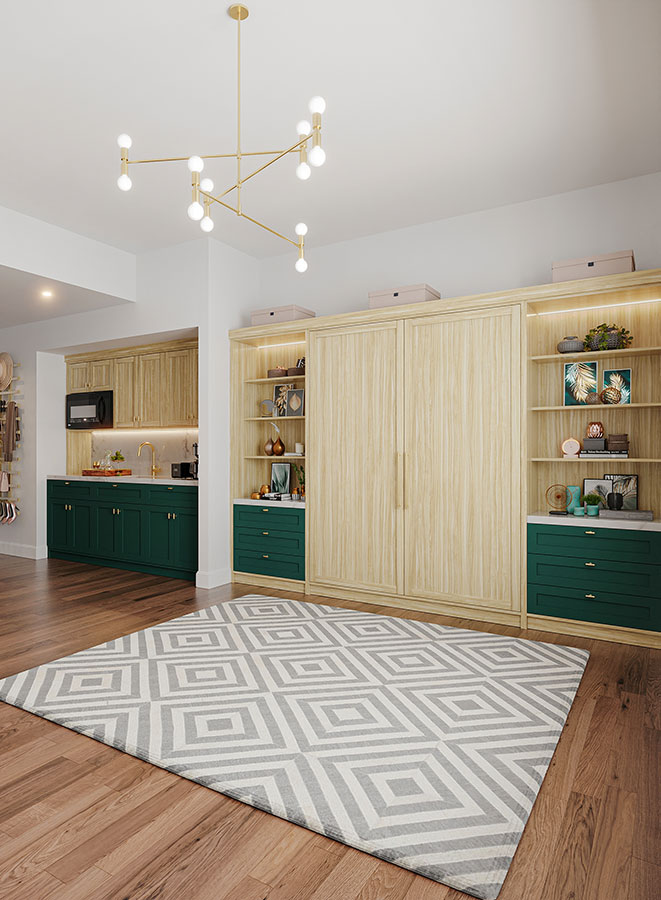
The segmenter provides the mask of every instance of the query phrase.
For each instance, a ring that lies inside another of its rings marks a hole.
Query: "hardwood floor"
[[[16,708],[0,703],[0,897],[4,900],[316,900],[466,900],[467,896],[235,801]],[[661,808],[661,651],[569,637],[336,600],[336,605],[587,648],[592,654],[565,729],[498,900],[652,900],[661,896],[661,836],[658,813]],[[244,593],[280,593],[238,584],[203,592],[187,582],[54,560],[33,561],[0,556],[0,678]],[[328,599],[305,597],[306,601],[332,603]]]

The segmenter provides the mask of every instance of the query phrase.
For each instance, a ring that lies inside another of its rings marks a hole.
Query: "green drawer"
[[[240,549],[234,548],[234,570],[238,572],[258,574],[302,581],[305,579],[305,562],[303,556],[289,556],[285,554],[271,553],[262,553],[258,551]]]
[[[304,556],[305,549],[303,532],[288,532],[280,529],[264,528],[250,528],[241,526],[234,529],[234,547],[239,549],[281,553],[292,556]]]
[[[259,506],[234,504],[234,523],[235,527],[243,526],[262,530],[277,529],[290,532],[305,532],[305,509],[281,508],[274,506]]]
[[[185,508],[190,509],[197,508],[198,504],[198,491],[197,486],[193,485],[186,486],[164,485],[147,485],[147,501],[151,506]]]
[[[108,479],[96,485],[96,498],[100,501],[111,503],[144,503],[146,490],[144,485],[138,484],[124,483]]]
[[[661,631],[661,600],[648,597],[614,593],[595,589],[587,591],[576,588],[569,588],[528,583],[528,613],[533,614],[546,615],[559,618],[602,623],[624,627]]]
[[[47,497],[68,500],[77,499],[91,499],[96,486],[93,482],[79,481],[49,480],[47,483]]]
[[[556,556],[561,558],[568,557],[606,559],[615,559],[628,562],[640,563],[661,564],[661,532],[652,532],[605,528],[591,523],[589,516],[581,526],[541,525],[528,525],[528,549],[530,553]]]
[[[594,593],[598,590],[657,598],[661,601],[661,566],[621,561],[617,559],[601,559],[596,556],[578,558],[568,557],[564,558],[528,553],[528,582],[535,584],[541,584],[566,588],[575,588]]]

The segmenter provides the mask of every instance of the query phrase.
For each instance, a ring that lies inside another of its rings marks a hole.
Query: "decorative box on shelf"
[[[397,306],[428,301],[439,300],[441,295],[438,291],[428,285],[423,283],[396,288],[392,290],[368,292],[369,304],[370,309],[392,306]]]
[[[552,279],[553,283],[575,280],[590,277],[594,277],[633,272],[635,268],[634,250],[626,250],[607,254],[603,254],[594,256],[560,261],[552,263]]]
[[[293,304],[277,307],[272,307],[256,310],[251,313],[251,325],[255,326],[281,322],[299,320],[317,316],[315,312],[305,308]]]

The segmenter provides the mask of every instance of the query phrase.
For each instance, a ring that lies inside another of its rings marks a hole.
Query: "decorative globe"
[[[586,438],[600,438],[604,436],[604,425],[600,422],[591,422],[587,425],[586,432]]]
[[[611,387],[607,387],[600,393],[601,403],[606,404],[615,405],[620,403],[621,399],[621,392],[617,388]]]

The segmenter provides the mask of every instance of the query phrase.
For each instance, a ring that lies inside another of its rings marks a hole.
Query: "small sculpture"
[[[604,425],[600,422],[591,422],[587,425],[585,437],[590,438],[602,438],[604,435]]]

